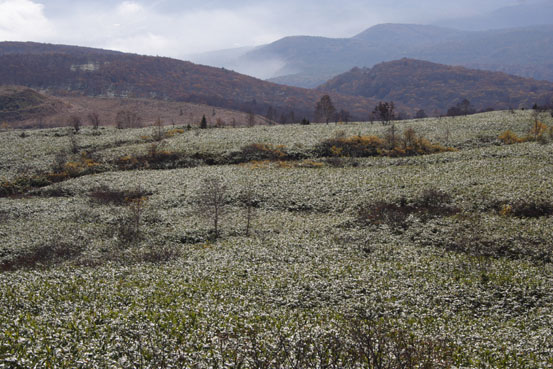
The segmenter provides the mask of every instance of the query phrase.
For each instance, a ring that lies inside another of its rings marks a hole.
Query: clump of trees
[[[459,116],[464,115],[464,116],[476,113],[476,111],[468,99],[465,98],[454,106],[450,107],[447,112],[447,116]]]
[[[372,112],[372,116],[376,119],[380,121],[384,124],[388,124],[395,119],[395,108],[393,100],[392,102],[380,102],[377,104]]]
[[[232,202],[228,185],[221,177],[211,176],[203,179],[197,193],[197,197],[196,201],[198,214],[205,219],[212,223],[212,227],[210,237],[214,239],[219,238],[222,232],[221,229],[222,220],[227,213]],[[243,209],[244,221],[244,233],[246,237],[250,236],[255,218],[257,208],[260,202],[259,197],[252,182],[248,180],[242,187],[234,201],[239,207]]]
[[[417,119],[423,119],[428,117],[428,116],[424,110],[422,109],[420,109],[416,112],[415,117]]]

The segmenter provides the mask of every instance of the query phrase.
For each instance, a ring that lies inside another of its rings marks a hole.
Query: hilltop
[[[54,115],[62,111],[67,107],[61,100],[47,96],[29,88],[18,86],[0,86],[0,122],[5,121],[15,121],[38,120],[46,116]]]
[[[442,114],[463,99],[468,99],[476,110],[493,109],[505,110],[510,108],[531,107],[535,102],[539,105],[553,105],[553,83],[514,76],[499,72],[491,72],[404,58],[396,61],[380,63],[371,68],[355,68],[348,72],[337,76],[317,88],[323,91],[329,91],[342,94],[361,96],[386,101],[392,101],[425,110],[429,114]]]
[[[0,122],[12,128],[41,128],[67,126],[71,117],[78,117],[83,125],[91,125],[88,118],[89,114],[97,114],[100,125],[116,125],[116,116],[121,111],[133,111],[140,119],[140,125],[146,126],[155,124],[159,118],[163,125],[183,125],[198,126],[204,115],[209,126],[243,126],[251,124],[249,114],[234,110],[193,103],[169,101],[157,99],[135,98],[75,96],[70,95],[54,96],[25,87],[17,86],[2,86],[0,90]],[[271,124],[275,123],[260,115],[255,115],[253,124]]]
[[[26,86],[41,90],[45,90],[57,95],[71,95],[136,98],[147,98],[204,104],[246,112],[251,111],[258,114],[265,114],[271,106],[274,115],[294,115],[300,120],[302,116],[311,117],[316,103],[323,95],[318,91],[286,86],[264,81],[224,69],[204,66],[169,58],[147,56],[68,46],[8,42],[0,44],[0,83]],[[365,117],[376,102],[363,98],[336,94],[332,96],[337,109],[346,109],[354,116]]]

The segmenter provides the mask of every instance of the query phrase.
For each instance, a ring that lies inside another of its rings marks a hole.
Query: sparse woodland
[[[165,125],[123,129],[82,125],[53,129],[0,131],[0,357],[0,368],[39,367],[133,368],[138,367],[189,368],[553,368],[553,118],[550,113],[527,110],[381,123],[305,124],[204,129]]]

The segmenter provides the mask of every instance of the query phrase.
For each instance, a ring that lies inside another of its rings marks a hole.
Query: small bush
[[[377,225],[386,224],[393,229],[398,229],[400,228],[404,230],[407,228],[407,218],[412,214],[412,210],[405,205],[386,202],[384,201],[378,201],[364,204],[357,209],[357,218],[360,223]]]
[[[540,121],[536,120],[535,120],[530,129],[528,133],[528,139],[533,141],[537,141],[544,136],[547,132],[549,128],[549,127]]]
[[[536,142],[543,144],[547,144],[549,141],[549,139],[553,137],[553,127],[549,127],[536,119],[530,128],[530,129],[525,137],[519,137],[514,133],[510,130],[503,132],[498,138],[499,140],[508,145],[512,144],[525,142],[529,141]]]
[[[165,263],[175,259],[180,256],[180,252],[176,249],[168,246],[152,246],[145,251],[141,256],[141,260],[145,262],[158,264],[159,263]]]
[[[290,158],[287,152],[285,147],[281,145],[276,145],[255,143],[242,147],[239,152],[233,153],[231,161],[238,163],[248,162],[255,161],[262,161],[266,160],[273,161],[287,160]]]
[[[70,197],[74,195],[71,191],[65,189],[58,185],[53,185],[51,187],[39,190],[33,193],[39,196],[46,197],[50,197],[54,198],[57,197]]]
[[[322,168],[324,165],[324,163],[308,159],[298,162],[296,166],[302,168]]]
[[[127,190],[113,190],[106,186],[102,186],[96,189],[95,189],[89,193],[89,198],[94,202],[99,204],[108,205],[113,205],[122,206],[127,205],[134,200],[150,196],[152,193],[141,189]]]
[[[334,323],[331,329],[324,330],[320,329],[308,333],[301,330],[293,332],[281,329],[274,333],[274,342],[266,340],[267,332],[258,324],[248,324],[232,330],[219,331],[214,334],[214,355],[210,367],[247,367],[262,368],[373,368],[389,369],[396,368],[413,369],[417,368],[434,369],[444,369],[452,367],[454,359],[454,346],[450,341],[418,337],[407,330],[395,327],[384,320],[353,318],[348,321],[341,320]]]
[[[182,134],[186,131],[183,129],[179,128],[175,128],[170,130],[169,130],[165,133],[165,137],[173,137],[174,135],[181,134]]]

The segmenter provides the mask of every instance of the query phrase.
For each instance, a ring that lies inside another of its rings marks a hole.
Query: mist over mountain
[[[191,56],[191,60],[198,60],[204,64],[222,66],[278,83],[307,88],[313,88],[329,79],[354,67],[370,67],[378,63],[406,57],[434,62],[508,73],[524,77],[553,81],[553,1],[524,3],[498,9],[483,15],[453,18],[430,25],[387,23],[371,27],[350,38],[334,38],[311,36],[288,36],[269,44],[249,49],[237,49],[230,59],[228,50],[221,52],[212,52],[202,58]]]
[[[553,81],[553,25],[536,26],[521,28],[481,31],[464,31],[434,26],[402,24],[385,24],[372,27],[351,38],[341,39],[307,36],[286,37],[271,44],[259,47],[247,52],[236,59],[233,65],[244,73],[248,73],[248,66],[278,65],[269,81],[301,87],[311,88],[321,84],[327,80],[354,67],[370,67],[381,62],[394,60],[406,57],[453,65],[457,65],[493,71],[503,71],[511,74],[543,80]]]

